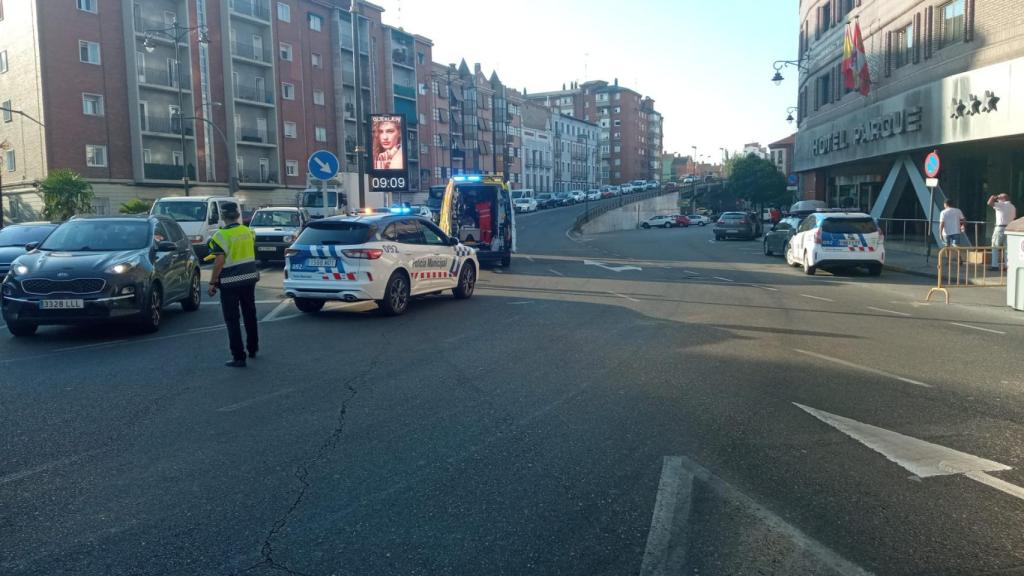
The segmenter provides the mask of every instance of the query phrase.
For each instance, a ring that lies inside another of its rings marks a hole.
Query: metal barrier
[[[954,247],[943,247],[938,254],[936,287],[930,289],[926,298],[927,303],[935,293],[942,293],[945,298],[945,304],[949,303],[949,288],[986,287],[1004,287],[1008,284],[1005,260],[1006,255],[1004,247]],[[998,265],[996,270],[990,270],[990,266],[993,250],[998,251]]]
[[[925,247],[931,240],[928,231],[928,219],[911,219],[879,218],[878,222],[884,233],[887,240],[897,240],[907,243],[919,243]],[[964,221],[965,229],[962,236],[976,246],[986,242],[991,233],[987,233],[988,221]],[[934,221],[938,223],[938,215]]]

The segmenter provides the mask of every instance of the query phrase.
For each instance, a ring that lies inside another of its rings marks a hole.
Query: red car
[[[691,223],[689,219],[686,215],[676,215],[675,220],[675,226],[688,227]]]

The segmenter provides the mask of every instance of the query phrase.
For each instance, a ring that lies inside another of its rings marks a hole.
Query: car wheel
[[[773,253],[769,246],[767,239],[766,238],[763,242],[763,252],[765,256],[771,256],[774,254]]]
[[[37,331],[38,325],[26,322],[11,322],[6,326],[11,334],[16,337],[28,337],[34,335]]]
[[[403,314],[407,310],[410,294],[410,288],[408,279],[402,272],[395,272],[390,278],[386,286],[383,300],[378,301],[378,307],[383,314],[389,316],[395,316]]]
[[[645,222],[641,224],[641,228],[645,229],[649,229],[650,227],[651,226],[647,223]]]
[[[704,222],[700,222],[699,225],[700,226],[702,227],[706,225],[706,223]]]
[[[457,286],[453,290],[454,297],[457,299],[468,299],[474,294],[476,279],[476,272],[475,267],[471,261],[467,261],[463,265],[459,275]]]
[[[162,292],[158,286],[153,286],[150,291],[140,315],[140,326],[145,332],[152,333],[159,331],[162,318]]]
[[[815,275],[816,271],[816,267],[809,264],[810,259],[809,254],[805,254],[803,259],[802,266],[804,274],[809,275]]]
[[[183,310],[189,312],[193,312],[199,310],[201,303],[201,283],[199,271],[195,271],[192,276],[190,282],[189,294],[181,303]]]
[[[882,264],[872,264],[868,267],[868,271],[871,276],[877,277],[881,275],[883,267]]]
[[[311,299],[305,298],[294,298],[294,303],[297,309],[306,314],[315,314],[322,310],[325,304],[324,300]]]

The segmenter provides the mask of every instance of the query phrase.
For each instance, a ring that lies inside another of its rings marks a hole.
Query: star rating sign
[[[952,110],[950,118],[955,119],[961,118],[965,115],[966,107],[962,99],[952,98]]]
[[[981,113],[982,101],[975,95],[970,93],[969,97],[970,103],[970,110],[966,113],[971,116],[977,115]]]
[[[982,110],[987,113],[999,111],[998,110],[997,106],[1000,99],[994,92],[990,91],[985,91],[985,104]]]

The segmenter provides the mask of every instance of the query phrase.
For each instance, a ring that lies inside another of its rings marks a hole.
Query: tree
[[[730,192],[754,205],[761,207],[765,205],[778,205],[786,202],[788,198],[786,188],[786,178],[777,168],[774,163],[769,160],[751,154],[736,159],[729,165],[730,173],[728,183],[728,188]]]
[[[94,196],[92,186],[78,174],[70,170],[61,169],[51,171],[45,180],[41,182],[39,186],[43,195],[44,207],[43,214],[46,219],[53,221],[64,221],[77,214],[88,213],[92,211],[92,203]]]
[[[119,213],[128,215],[141,214],[145,214],[149,212],[153,204],[153,200],[146,200],[135,198],[122,204],[119,209]]]

